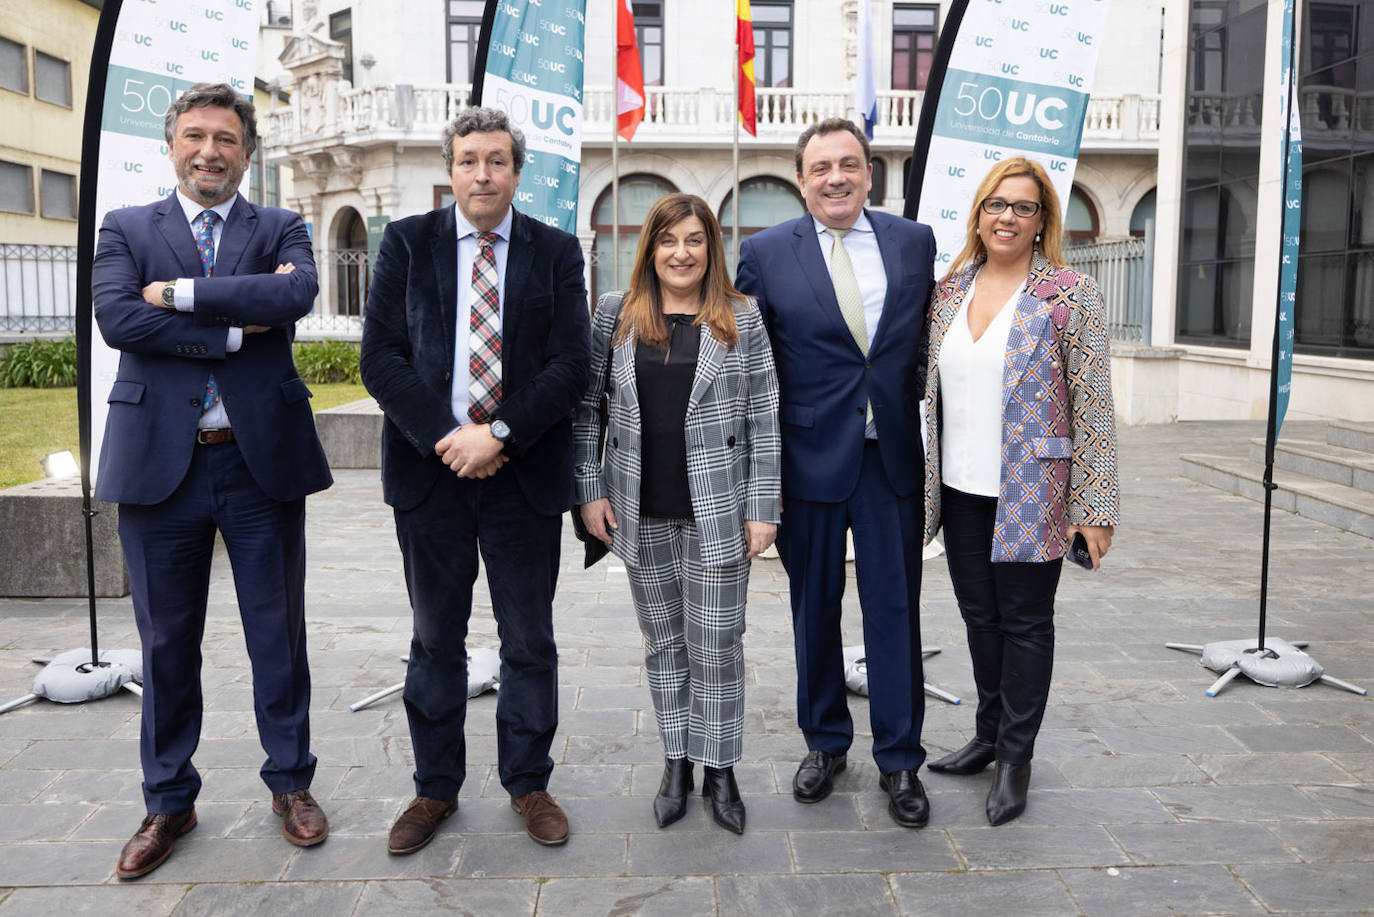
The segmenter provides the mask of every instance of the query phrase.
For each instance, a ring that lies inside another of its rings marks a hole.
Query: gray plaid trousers
[[[714,768],[732,767],[741,760],[744,704],[744,666],[742,642],[750,564],[748,558],[721,567],[703,568],[698,529],[692,520],[669,520],[640,518],[638,564],[625,564],[645,646],[645,661],[657,722],[667,758],[684,758]]]

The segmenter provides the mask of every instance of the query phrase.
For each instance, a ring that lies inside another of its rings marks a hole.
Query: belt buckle
[[[198,428],[196,436],[196,443],[201,444],[210,445],[217,444],[221,442],[220,436],[223,431],[216,429],[202,429]]]

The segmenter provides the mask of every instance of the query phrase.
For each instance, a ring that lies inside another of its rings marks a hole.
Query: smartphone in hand
[[[1094,568],[1093,561],[1084,536],[1081,532],[1075,532],[1069,550],[1069,559],[1074,563],[1091,572]]]

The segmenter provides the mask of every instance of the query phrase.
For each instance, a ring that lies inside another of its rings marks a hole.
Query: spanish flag
[[[630,141],[645,115],[645,92],[641,61],[638,52],[631,0],[619,0],[617,16],[617,131],[624,140]]]
[[[754,64],[755,49],[749,0],[737,0],[737,43],[739,55],[738,65],[739,70],[737,107],[740,120],[745,130],[753,136],[757,137]]]

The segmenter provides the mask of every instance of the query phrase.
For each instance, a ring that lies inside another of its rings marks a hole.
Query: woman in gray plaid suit
[[[645,645],[646,671],[667,761],[653,811],[661,828],[683,817],[693,782],[693,763],[703,764],[703,783],[717,824],[742,834],[746,815],[732,769],[741,758],[744,693],[743,637],[750,559],[773,543],[780,512],[778,391],[770,344],[756,308],[729,282],[720,226],[702,198],[672,193],[655,203],[642,228],[629,290],[602,295],[593,320],[592,382],[578,409],[575,426],[577,499],[585,526],[625,563]]]

